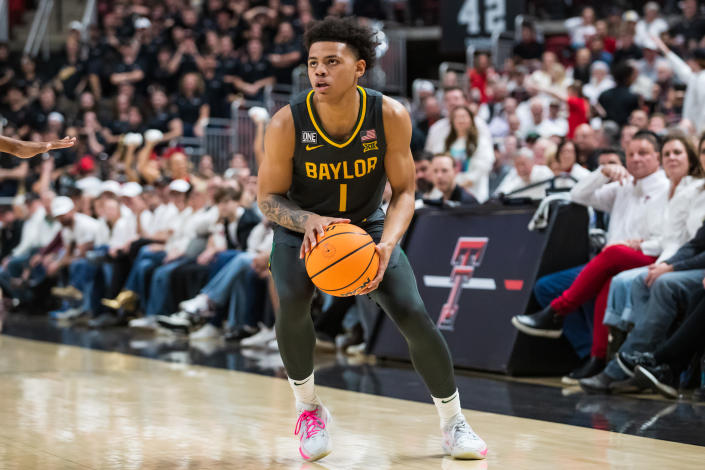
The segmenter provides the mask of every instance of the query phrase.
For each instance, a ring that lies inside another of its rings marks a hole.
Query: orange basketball
[[[327,227],[323,236],[318,238],[318,243],[306,256],[305,263],[307,272],[315,285],[322,291],[335,296],[341,296],[350,295],[368,283],[376,276],[379,265],[379,257],[375,249],[376,245],[371,236],[364,230],[352,224],[332,224]]]

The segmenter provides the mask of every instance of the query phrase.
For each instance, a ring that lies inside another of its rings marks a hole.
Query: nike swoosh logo
[[[300,383],[294,382],[295,387],[296,386],[300,386],[303,385],[309,381],[310,379],[310,378],[305,381]]]
[[[306,151],[308,151],[316,149],[321,147],[325,144],[319,144],[321,145],[313,146],[313,147],[309,145],[306,146]]]
[[[457,394],[454,394],[451,398],[447,400],[442,400],[442,402],[441,400],[442,404],[450,403],[449,402],[456,398]]]

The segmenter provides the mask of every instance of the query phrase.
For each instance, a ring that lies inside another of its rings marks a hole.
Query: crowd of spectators
[[[53,140],[64,135],[79,136],[79,145],[28,161],[0,157],[0,197],[14,198],[2,211],[2,267],[0,283],[6,298],[21,306],[45,300],[42,289],[49,289],[63,304],[50,314],[59,321],[83,321],[96,328],[128,323],[131,327],[187,332],[193,340],[218,337],[277,348],[272,326],[278,306],[266,270],[272,230],[256,206],[256,162],[261,153],[267,113],[252,113],[256,133],[253,155],[233,154],[228,170],[219,175],[211,155],[192,158],[179,145],[180,136],[202,136],[215,119],[227,117],[231,101],[262,102],[265,87],[291,84],[291,70],[305,60],[300,34],[315,17],[350,14],[348,2],[208,0],[195,7],[182,0],[168,0],[151,5],[135,0],[99,3],[100,21],[83,34],[78,23],[68,35],[64,50],[40,66],[28,56],[13,64],[6,46],[0,45],[0,86],[4,135],[31,140]],[[534,292],[544,311],[514,318],[515,326],[528,334],[565,335],[586,363],[565,379],[592,391],[621,391],[629,388],[617,384],[647,362],[620,368],[609,360],[621,345],[627,362],[634,352],[649,352],[677,325],[681,306],[701,299],[705,266],[702,262],[703,181],[705,110],[705,20],[696,0],[683,0],[681,16],[664,18],[656,2],[598,19],[591,6],[565,24],[570,46],[558,50],[543,42],[536,24],[526,20],[511,58],[498,66],[486,51],[477,51],[466,73],[449,71],[437,80],[415,80],[409,106],[413,122],[412,151],[416,167],[417,207],[494,204],[517,198],[540,200],[553,193],[595,210],[594,224],[605,231],[608,245],[590,264],[539,281]],[[369,318],[377,307],[363,300],[321,298],[317,302],[319,343],[349,347],[363,342],[371,335]],[[670,362],[671,383],[683,367],[681,359]]]

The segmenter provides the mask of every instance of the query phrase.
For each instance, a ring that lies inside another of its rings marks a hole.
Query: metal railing
[[[7,42],[9,39],[9,13],[8,0],[0,0],[0,42]]]
[[[89,30],[89,26],[97,22],[97,0],[87,0],[83,15],[81,21],[82,27],[81,36],[81,40],[85,43],[88,39]]]
[[[178,139],[178,146],[182,147],[193,163],[197,164],[200,159],[203,155],[210,155],[213,159],[214,165],[214,169],[219,172],[223,172],[229,167],[229,163],[232,156],[237,150],[237,130],[233,119],[223,118],[210,118],[202,136],[186,137],[182,137]]]
[[[43,55],[45,59],[49,59],[49,47],[47,34],[49,21],[54,5],[54,0],[41,0],[33,20],[27,39],[24,50],[24,54],[35,58],[43,45]]]

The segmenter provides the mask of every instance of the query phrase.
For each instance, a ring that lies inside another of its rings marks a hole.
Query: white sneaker
[[[344,352],[348,355],[364,355],[366,350],[367,345],[364,342],[359,344],[355,345],[348,346]]]
[[[70,308],[60,313],[56,314],[55,319],[58,320],[72,320],[77,318],[84,314],[85,310],[81,307],[76,307],[74,308]]]
[[[208,309],[208,299],[207,295],[203,294],[199,294],[193,298],[179,303],[179,309],[188,313],[192,315],[196,315],[200,312]]]
[[[207,340],[217,338],[223,335],[220,329],[209,323],[207,323],[199,329],[189,334],[189,340]]]
[[[192,327],[191,317],[188,313],[184,311],[179,312],[168,315],[157,315],[157,321],[162,327],[175,330],[182,330],[186,333]]]
[[[244,339],[240,341],[240,345],[246,347],[264,347],[271,341],[276,338],[276,334],[273,328],[268,328],[263,325],[260,325],[260,331],[254,335]]]
[[[303,409],[298,410],[298,420],[295,429],[294,434],[298,436],[300,440],[299,452],[303,459],[309,461],[313,461],[318,460],[328,455],[332,450],[332,445],[327,426],[332,421],[331,416],[327,409],[321,405],[317,405],[314,409],[310,411]]]
[[[442,431],[443,439],[443,449],[445,453],[456,459],[485,459],[488,450],[485,442],[475,433],[467,422],[464,416],[461,414]]]
[[[157,316],[149,316],[147,317],[137,318],[129,321],[128,325],[130,328],[134,328],[154,330],[158,329]]]

